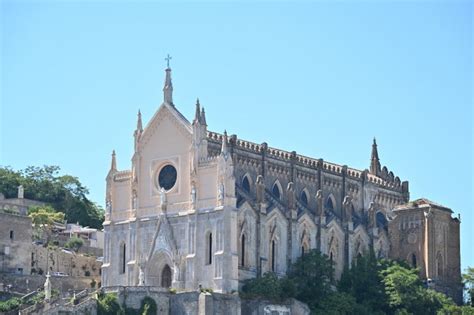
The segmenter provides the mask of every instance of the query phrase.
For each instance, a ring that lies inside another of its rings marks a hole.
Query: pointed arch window
[[[308,206],[308,196],[305,190],[304,189],[301,193],[300,200],[301,202],[304,206]]]
[[[330,195],[329,197],[328,195],[328,199],[327,197],[325,208],[330,211],[334,211],[334,206],[333,201]]]
[[[163,269],[162,271],[161,278],[161,287],[168,288],[172,287],[171,286],[172,279],[171,272],[171,268],[166,264]]]
[[[249,193],[250,191],[250,183],[249,179],[247,175],[246,174],[243,178],[242,182],[242,186],[243,190],[244,190]]]
[[[280,199],[281,199],[281,193],[279,185],[275,182],[272,188],[272,193],[275,198]]]

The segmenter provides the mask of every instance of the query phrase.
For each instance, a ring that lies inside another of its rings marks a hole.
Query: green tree
[[[72,237],[65,243],[64,247],[67,248],[71,249],[77,252],[83,245],[84,244],[84,240],[80,238],[76,237]]]
[[[474,307],[474,268],[472,267],[468,267],[463,274],[463,284],[464,284],[467,295],[467,303]]]
[[[241,297],[249,299],[260,298],[266,299],[274,301],[280,301],[284,299],[282,287],[282,281],[276,274],[272,272],[267,272],[262,277],[246,280],[242,288]]]
[[[293,284],[295,293],[294,297],[303,302],[308,304],[311,309],[316,309],[320,306],[320,302],[326,298],[332,291],[333,280],[333,273],[334,271],[332,263],[329,258],[318,250],[312,250],[299,257],[295,263],[290,268],[288,274],[288,279],[289,283]]]
[[[8,198],[16,198],[17,194],[17,186],[23,185],[25,193],[25,198],[41,201],[49,204],[57,211],[64,212],[67,221],[73,223],[79,222],[82,226],[89,226],[95,228],[101,228],[103,220],[103,209],[96,204],[90,201],[87,197],[89,192],[86,187],[82,185],[78,178],[70,175],[59,175],[60,168],[57,166],[49,166],[37,167],[32,166],[20,171],[16,171],[8,167],[0,167],[0,191]]]
[[[32,223],[36,233],[42,238],[46,239],[46,244],[48,243],[51,237],[52,230],[55,223],[64,223],[64,213],[57,212],[50,206],[38,206],[36,207],[31,207],[28,211],[29,216],[32,220]]]
[[[349,294],[355,298],[356,303],[373,314],[377,310],[382,313],[387,311],[387,296],[385,293],[385,288],[381,276],[379,272],[385,267],[382,261],[378,262],[372,250],[367,255],[359,256],[353,261],[350,270],[349,268],[345,269],[338,284],[339,291]]]
[[[418,274],[418,270],[404,267],[399,264],[395,263],[380,272],[385,287],[385,291],[388,297],[388,305],[392,313],[399,314],[436,314],[444,308],[454,305],[453,301],[445,295],[436,291],[424,288]]]

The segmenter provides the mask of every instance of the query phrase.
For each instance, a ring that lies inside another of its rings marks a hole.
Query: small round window
[[[163,167],[159,173],[158,178],[158,183],[160,188],[164,188],[165,190],[169,190],[175,185],[177,178],[177,171],[175,167],[171,165],[167,165]]]

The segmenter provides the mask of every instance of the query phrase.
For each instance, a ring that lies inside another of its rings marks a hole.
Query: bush
[[[269,272],[261,276],[263,277],[246,280],[242,288],[241,297],[247,299],[260,298],[267,299],[273,301],[281,301],[284,296],[282,289],[282,282],[275,273]]]
[[[0,302],[0,311],[3,312],[7,312],[13,310],[17,308],[21,305],[21,300],[18,298],[13,297],[3,302]]]
[[[141,305],[141,306],[139,310],[139,314],[144,315],[156,315],[157,313],[157,307],[156,303],[153,299],[149,297],[146,297],[142,300]]]
[[[113,315],[120,314],[122,310],[122,309],[119,304],[117,298],[115,294],[100,294],[98,295],[97,304],[97,314],[100,315]]]
[[[64,247],[73,250],[77,252],[83,245],[84,243],[83,239],[76,237],[72,237],[65,243]]]

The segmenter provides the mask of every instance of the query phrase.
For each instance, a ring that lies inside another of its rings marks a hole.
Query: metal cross
[[[169,68],[169,63],[172,58],[172,57],[168,54],[166,58],[165,59],[167,62],[167,68]]]

